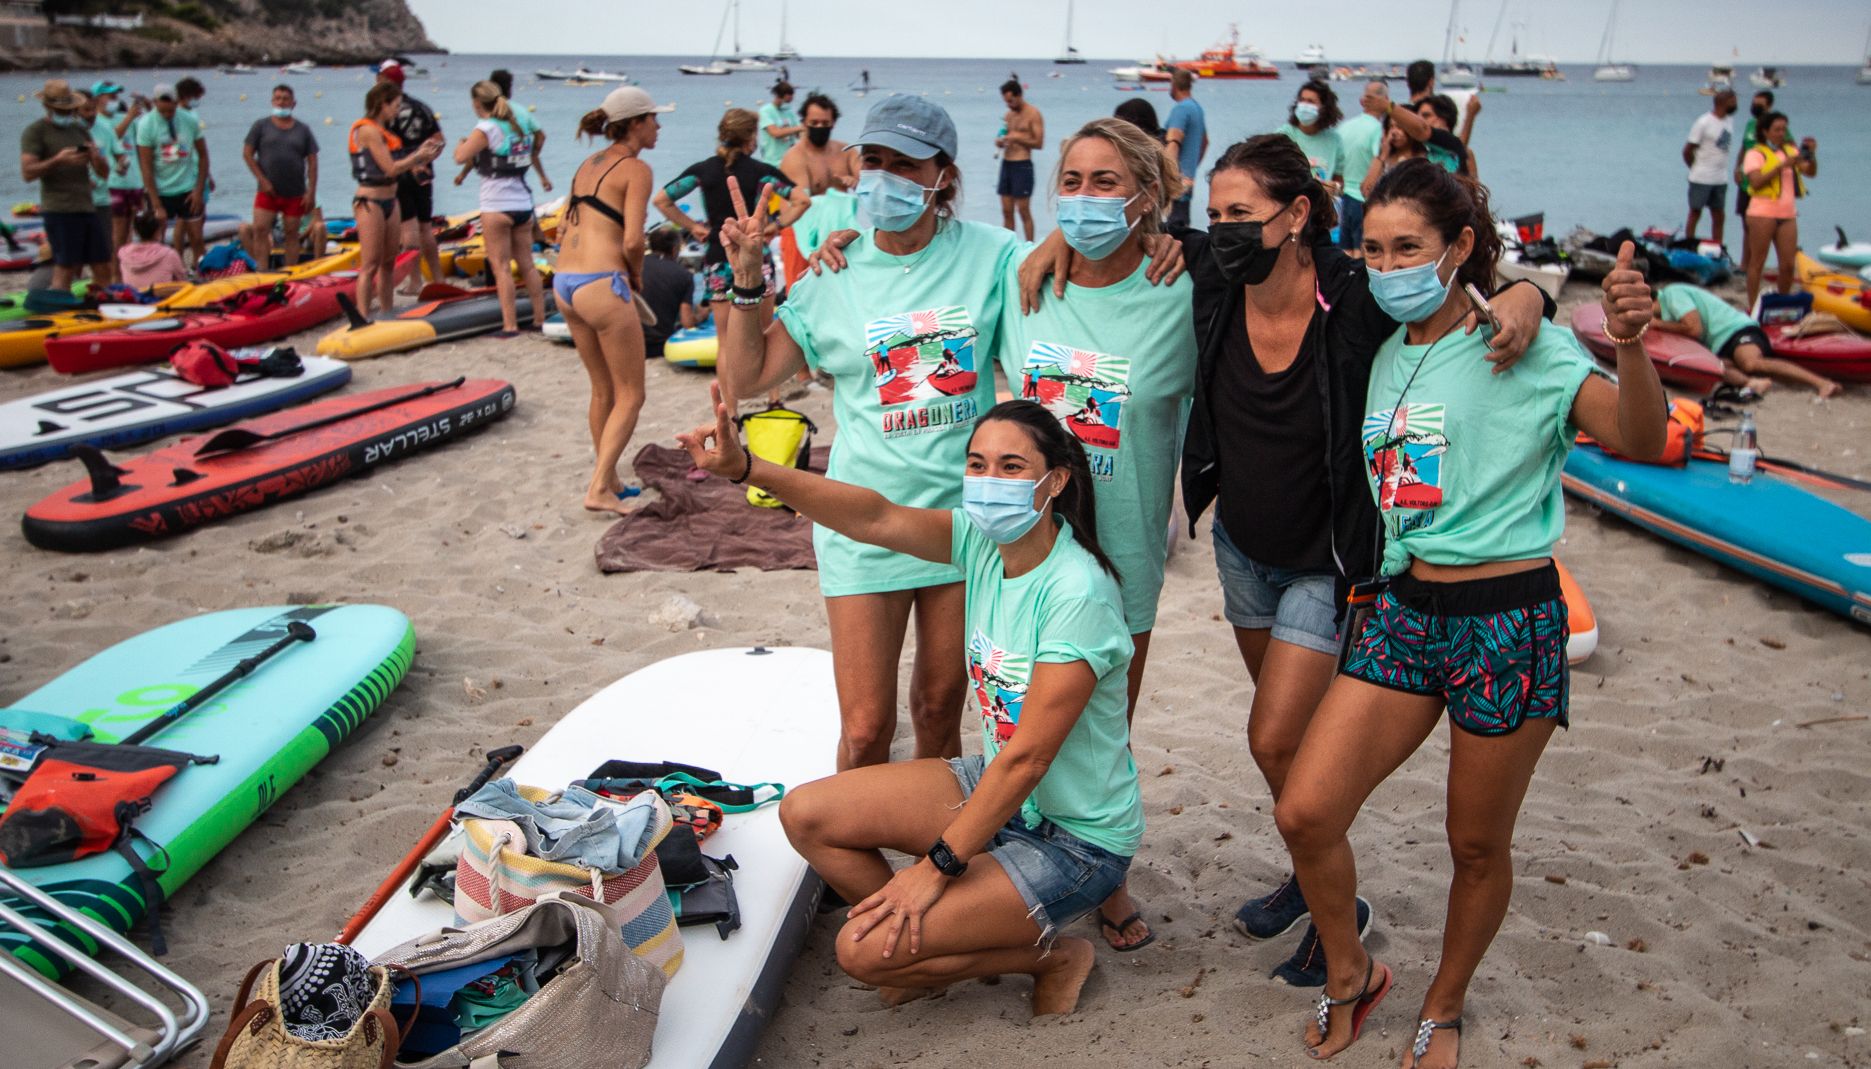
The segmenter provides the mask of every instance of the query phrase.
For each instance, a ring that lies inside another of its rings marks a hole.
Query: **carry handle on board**
[[[230,452],[248,448],[264,442],[282,439],[298,433],[330,425],[461,386],[466,382],[465,375],[449,382],[435,384],[403,395],[273,432],[262,434],[239,427],[232,427],[217,433],[195,450],[195,456]]]
[[[250,674],[261,665],[291,645],[299,641],[312,642],[317,636],[315,630],[303,621],[295,620],[288,623],[286,635],[258,652],[238,662],[226,673],[211,682],[183,701],[118,742],[118,745],[138,745],[162,731],[236,681]]]

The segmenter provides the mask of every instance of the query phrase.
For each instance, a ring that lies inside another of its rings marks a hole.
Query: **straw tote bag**
[[[394,986],[389,969],[378,966],[371,970],[378,983],[368,1008],[341,1039],[307,1040],[287,1033],[280,1008],[279,958],[254,965],[243,980],[235,1004],[237,1008],[211,1060],[210,1069],[391,1069],[403,1033],[389,1011]],[[250,1000],[256,978],[260,979],[258,993]]]

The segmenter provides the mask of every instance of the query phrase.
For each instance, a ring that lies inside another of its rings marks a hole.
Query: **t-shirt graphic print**
[[[1094,478],[1110,481],[1114,473],[1115,452],[1120,447],[1122,414],[1131,394],[1129,386],[1130,359],[1036,339],[1031,345],[1022,371],[1021,396],[1044,406],[1085,446]]]
[[[983,745],[990,757],[1011,739],[1016,728],[1030,681],[1032,666],[1030,658],[1011,653],[996,646],[986,633],[977,628],[968,642],[969,674],[983,722]]]
[[[1445,433],[1447,414],[1444,404],[1408,404],[1398,408],[1370,413],[1364,419],[1362,441],[1369,472],[1379,486],[1377,506],[1395,535],[1429,528],[1444,497],[1444,475],[1442,463],[1450,445]]]
[[[966,308],[958,305],[884,316],[865,324],[866,355],[871,362],[879,403],[885,407],[883,433],[886,439],[971,423],[978,414],[972,394],[979,380],[976,364],[976,330]],[[896,407],[931,401],[941,402],[913,409]]]

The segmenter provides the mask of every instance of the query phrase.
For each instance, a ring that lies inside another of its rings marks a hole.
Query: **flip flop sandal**
[[[1117,922],[1112,922],[1100,915],[1098,919],[1101,930],[1113,933],[1119,939],[1123,938],[1124,930],[1135,923],[1144,922],[1140,910]],[[1144,921],[1147,933],[1144,938],[1132,944],[1124,946],[1117,945],[1106,939],[1107,945],[1116,952],[1127,953],[1140,950],[1154,942],[1157,934]]]
[[[1458,1038],[1458,1057],[1460,1037],[1463,1031],[1463,1018],[1459,1016],[1449,1021],[1437,1021],[1427,1018],[1421,1020],[1411,1049],[1413,1067],[1426,1053],[1436,1031],[1443,1029],[1452,1029]]]
[[[1387,995],[1392,987],[1393,977],[1391,969],[1385,965],[1380,985],[1373,992],[1371,984],[1375,969],[1380,964],[1373,958],[1368,958],[1365,981],[1359,995],[1335,1000],[1322,992],[1316,1008],[1316,1019],[1322,1042],[1329,1032],[1331,1010],[1336,1007],[1352,1006],[1352,1037],[1344,1049],[1348,1049],[1360,1037],[1363,1025],[1370,1014]],[[1327,1060],[1337,1055],[1323,1056],[1316,1053],[1316,1047],[1307,1047],[1307,1053],[1316,1060]]]
[[[620,500],[625,500],[639,496],[642,492],[642,488],[635,486],[627,486],[614,494]]]

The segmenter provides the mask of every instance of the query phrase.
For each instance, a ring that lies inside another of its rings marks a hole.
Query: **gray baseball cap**
[[[867,114],[862,133],[853,141],[853,146],[875,145],[891,149],[914,159],[928,159],[940,151],[953,160],[957,155],[957,132],[946,109],[921,97],[906,95],[891,95],[874,105]]]

